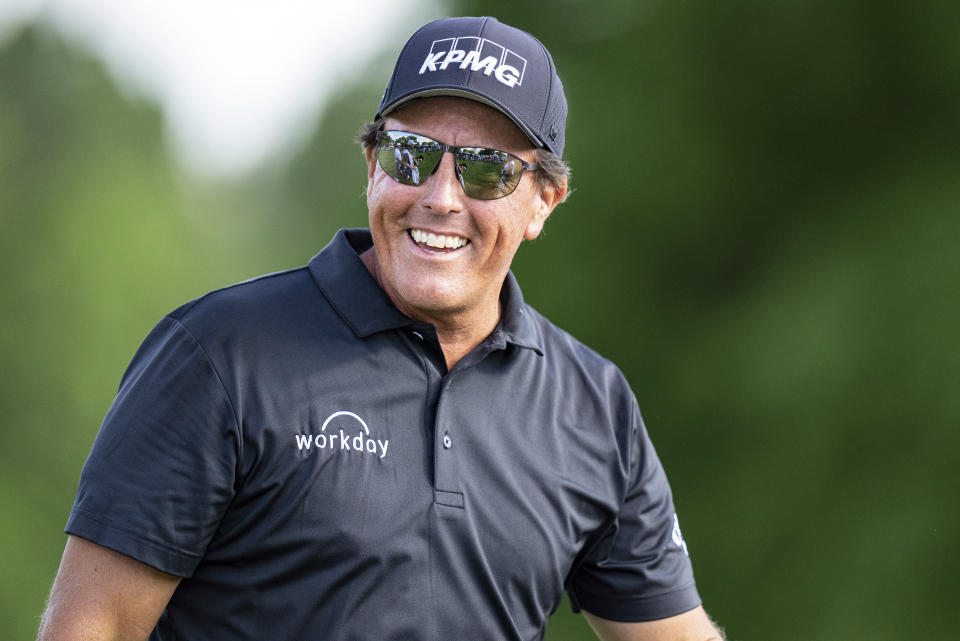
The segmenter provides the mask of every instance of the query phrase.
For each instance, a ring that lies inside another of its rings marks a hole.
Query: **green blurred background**
[[[631,381],[671,480],[705,606],[734,639],[827,640],[952,639],[958,626],[957,502],[960,455],[960,297],[960,2],[775,1],[445,2],[445,14],[490,14],[534,33],[550,48],[561,72],[570,104],[566,155],[573,169],[575,194],[553,214],[542,238],[522,248],[514,266],[529,303],[621,366]],[[330,101],[299,146],[247,175],[217,180],[189,174],[169,154],[160,108],[119,89],[93,55],[41,25],[31,25],[0,40],[0,260],[3,266],[0,396],[3,415],[0,463],[0,639],[32,639],[65,542],[63,531],[82,463],[129,359],[146,332],[168,310],[215,287],[305,263],[339,227],[365,225],[363,163],[350,136],[373,112],[405,32],[382,44],[382,56]],[[549,641],[589,638],[585,623],[564,604],[547,628]]]

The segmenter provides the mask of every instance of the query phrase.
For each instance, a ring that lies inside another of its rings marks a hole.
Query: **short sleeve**
[[[634,399],[631,431],[629,478],[623,502],[616,518],[588,550],[569,578],[567,588],[574,611],[586,610],[599,617],[616,621],[633,622],[661,619],[687,611],[700,604],[686,545],[681,534],[667,478],[648,435]]]
[[[143,342],[123,377],[117,396],[105,418],[82,471],[76,498],[65,531],[127,555],[170,574],[189,577],[194,572],[232,497],[239,446],[239,431],[233,409],[217,373],[202,348],[181,323],[169,317],[160,322]]]

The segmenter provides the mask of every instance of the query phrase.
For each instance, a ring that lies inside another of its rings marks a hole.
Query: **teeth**
[[[423,243],[431,247],[442,249],[445,248],[454,249],[458,249],[466,245],[469,241],[465,238],[454,235],[444,235],[431,233],[416,229],[411,229],[410,234],[414,241],[419,243]]]

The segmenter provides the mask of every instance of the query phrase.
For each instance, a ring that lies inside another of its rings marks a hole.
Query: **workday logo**
[[[376,439],[370,435],[370,431],[365,421],[359,416],[353,412],[341,410],[333,413],[323,423],[319,434],[295,434],[296,442],[299,451],[320,450],[329,450],[336,453],[347,452],[354,452],[364,455],[375,455],[381,459],[386,457],[389,441]]]
[[[481,71],[487,76],[493,75],[499,82],[511,88],[521,85],[526,65],[526,59],[504,47],[490,40],[474,36],[450,38],[434,41],[419,71],[421,75],[427,72],[442,71],[453,66],[462,70],[469,68],[472,72]]]

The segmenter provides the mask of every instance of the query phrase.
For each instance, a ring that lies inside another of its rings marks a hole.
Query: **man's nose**
[[[422,200],[423,205],[437,213],[456,213],[463,209],[465,195],[455,170],[455,160],[452,153],[446,152],[442,157],[439,166],[427,180],[423,187],[425,191]]]

